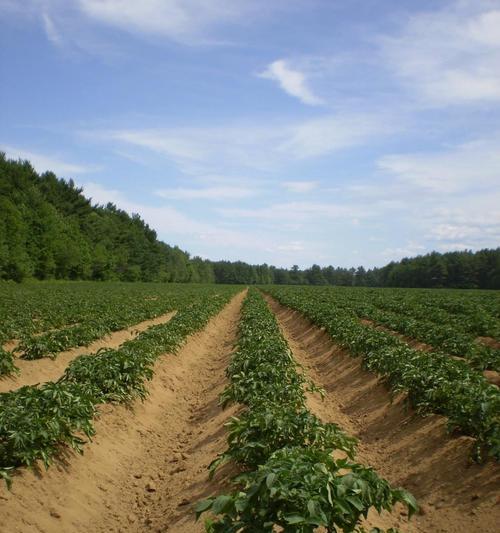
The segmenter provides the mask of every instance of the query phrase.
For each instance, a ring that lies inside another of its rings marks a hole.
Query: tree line
[[[29,162],[9,160],[0,152],[0,279],[20,281],[32,278],[38,279],[101,280],[254,284],[298,284],[321,285],[415,287],[447,287],[500,289],[500,248],[475,252],[467,251],[441,254],[436,252],[391,263],[381,268],[345,268],[314,265],[307,269],[300,269],[296,265],[289,269],[266,265],[251,265],[243,262],[211,261],[195,257],[175,246],[171,246],[159,240],[156,233],[136,214],[130,215],[113,204],[94,205],[73,182],[59,179],[51,171],[38,175]]]

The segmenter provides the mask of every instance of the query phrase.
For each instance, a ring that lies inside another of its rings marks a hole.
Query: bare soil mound
[[[0,486],[0,533],[58,532],[75,533],[167,531],[174,532],[203,532],[203,523],[194,523],[193,505],[199,500],[220,490],[228,482],[222,471],[209,483],[206,467],[225,446],[224,422],[235,410],[220,411],[218,396],[225,385],[225,370],[233,350],[244,292],[240,293],[200,332],[190,337],[176,356],[168,355],[158,360],[153,380],[148,387],[150,394],[144,403],[135,403],[132,409],[117,405],[102,405],[100,418],[96,424],[97,434],[93,442],[85,446],[84,456],[69,455],[65,463],[61,462],[38,476],[26,469],[14,480],[12,493]]]
[[[328,334],[311,323],[297,312],[286,308],[270,298],[267,299],[298,362],[302,364],[313,381],[325,389],[327,398],[323,401],[315,396],[309,399],[311,410],[324,421],[337,423],[360,441],[358,457],[359,461],[372,467],[395,486],[402,486],[414,494],[422,508],[421,513],[407,522],[404,515],[369,516],[371,523],[384,527],[397,526],[403,531],[416,532],[478,533],[498,531],[500,520],[500,466],[492,461],[482,465],[472,463],[469,458],[472,439],[462,436],[450,436],[446,431],[446,419],[435,415],[421,417],[406,407],[403,396],[392,401],[388,391],[375,375],[362,369],[360,358],[353,358],[333,343]]]

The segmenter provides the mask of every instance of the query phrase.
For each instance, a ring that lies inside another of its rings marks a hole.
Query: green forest
[[[500,248],[440,254],[436,252],[391,263],[381,268],[366,269],[361,266],[356,268],[322,267],[315,265],[303,270],[297,266],[287,269],[266,265],[251,265],[243,262],[211,261],[192,256],[187,252],[158,240],[156,232],[136,214],[129,214],[110,203],[106,205],[93,205],[72,180],[66,181],[49,172],[38,174],[29,162],[9,160],[0,152],[0,279],[20,282],[29,279],[110,280],[139,281],[262,284],[292,284],[366,286],[475,288],[486,289],[500,289]]]

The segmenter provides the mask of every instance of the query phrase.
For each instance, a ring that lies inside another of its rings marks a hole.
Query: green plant
[[[379,513],[383,510],[390,510],[396,502],[404,503],[408,508],[410,517],[418,508],[413,497],[404,490],[391,488],[388,482],[378,477],[373,470],[346,460],[335,460],[325,451],[314,448],[295,447],[279,449],[259,469],[239,475],[234,481],[241,487],[232,493],[200,502],[196,509],[197,517],[206,510],[219,517],[208,522],[207,532],[218,533],[255,532],[275,531],[275,526],[280,526],[284,532],[313,533],[317,527],[324,526],[328,532],[341,531],[346,533],[363,531],[359,525],[361,518],[366,517],[370,508],[375,508]]]

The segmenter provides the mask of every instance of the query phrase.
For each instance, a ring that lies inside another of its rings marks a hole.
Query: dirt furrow
[[[447,435],[445,418],[433,415],[422,418],[406,407],[401,396],[392,402],[388,391],[375,375],[362,369],[360,358],[353,358],[334,343],[326,332],[315,326],[297,312],[285,307],[268,297],[269,305],[276,315],[283,333],[289,344],[297,361],[302,364],[315,383],[326,390],[325,401],[311,395],[309,401],[311,410],[324,421],[337,423],[360,441],[358,459],[361,463],[372,466],[395,486],[403,486],[416,496],[423,511],[408,523],[405,516],[384,515],[382,524],[376,514],[370,518],[373,523],[387,527],[391,520],[405,532],[473,532],[496,531],[500,521],[500,468],[493,461],[483,465],[471,463],[469,456],[472,438]]]
[[[58,463],[38,477],[27,469],[14,480],[12,493],[0,487],[0,533],[58,532],[75,533],[168,531],[194,533],[203,531],[203,525],[194,523],[193,505],[200,499],[221,489],[227,482],[224,472],[220,472],[212,482],[208,481],[207,466],[225,446],[224,422],[235,410],[220,411],[218,396],[225,384],[225,369],[230,359],[236,337],[241,305],[244,295],[242,291],[202,331],[190,337],[176,356],[167,355],[158,360],[153,380],[148,386],[150,394],[144,403],[135,403],[132,409],[117,405],[102,405],[100,418],[96,424],[97,434],[93,442],[85,446],[84,456],[71,455],[65,463]]]
[[[35,384],[50,381],[56,381],[64,372],[69,363],[74,359],[80,355],[87,354],[93,354],[102,348],[115,349],[125,342],[134,338],[140,333],[155,325],[163,324],[171,320],[177,311],[173,311],[149,320],[143,321],[128,328],[111,333],[95,341],[88,346],[81,346],[62,352],[58,353],[56,359],[44,358],[33,360],[25,360],[17,357],[15,364],[19,368],[20,373],[16,375],[7,376],[0,379],[0,393],[14,390],[22,386]]]

